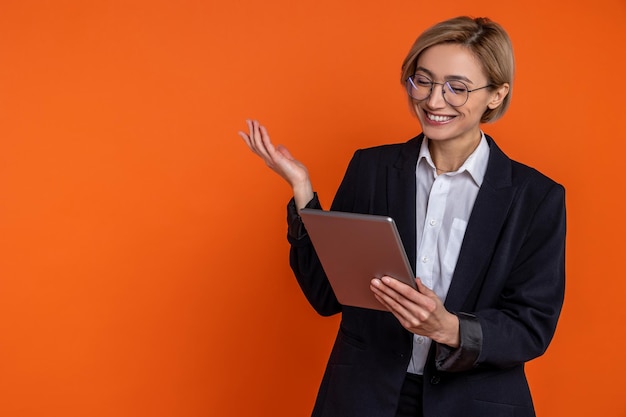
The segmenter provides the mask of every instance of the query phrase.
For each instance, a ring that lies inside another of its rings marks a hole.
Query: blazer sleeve
[[[501,284],[495,285],[498,289],[496,300],[491,305],[470,313],[460,313],[462,340],[461,347],[455,350],[444,346],[437,346],[436,365],[439,370],[451,372],[465,371],[478,367],[492,367],[503,368],[517,365],[542,355],[547,348],[554,334],[564,299],[565,283],[565,234],[566,230],[565,191],[561,184],[554,184],[545,194],[530,217],[528,224],[517,225],[524,233],[519,235],[520,242],[500,242],[500,246],[515,248],[514,262],[507,269],[508,273]],[[519,212],[529,208],[520,203]],[[513,216],[510,220],[513,224],[518,220]],[[490,279],[499,282],[496,276]]]
[[[308,301],[319,315],[328,316],[341,312],[342,308],[334,293],[296,208],[293,198],[289,203],[287,209],[288,234],[287,238],[290,245],[290,265],[300,287]],[[345,176],[335,196],[331,209],[339,211],[354,211],[354,205],[359,165],[360,151],[356,151],[348,166]],[[322,209],[316,193],[314,198],[307,204],[306,208]]]

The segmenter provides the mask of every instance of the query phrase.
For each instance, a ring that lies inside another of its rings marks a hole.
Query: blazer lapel
[[[417,159],[423,136],[421,135],[407,142],[404,146],[396,162],[389,170],[388,174],[387,189],[387,210],[389,214],[395,221],[410,264],[415,272],[416,245],[416,185],[415,170]]]
[[[490,147],[490,155],[485,177],[478,194],[469,220],[455,270],[445,303],[446,308],[451,311],[459,311],[472,294],[474,289],[479,289],[481,284],[478,278],[483,277],[492,255],[501,229],[509,211],[515,191],[512,186],[511,173],[511,160],[500,150],[492,139],[486,136]]]

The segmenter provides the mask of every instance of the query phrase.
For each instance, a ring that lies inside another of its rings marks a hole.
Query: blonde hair
[[[487,108],[480,119],[483,123],[495,121],[505,113],[510,104],[515,66],[512,45],[509,37],[503,28],[498,24],[486,18],[471,18],[464,15],[441,22],[424,31],[416,40],[403,62],[402,67],[401,83],[405,87],[406,80],[415,73],[417,62],[422,52],[432,46],[440,44],[458,44],[467,48],[478,60],[482,65],[492,89],[496,89],[508,82],[509,90],[501,105],[494,109]]]

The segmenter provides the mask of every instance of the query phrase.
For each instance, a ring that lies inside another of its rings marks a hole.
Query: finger
[[[263,126],[259,126],[260,138],[260,143],[262,144],[263,148],[267,154],[272,160],[276,160],[276,149],[272,143],[269,135],[266,128]]]
[[[393,278],[386,276],[379,278],[379,280],[373,281],[377,284],[377,288],[388,296],[398,301],[405,299],[409,299],[411,294],[405,289],[406,285]]]
[[[387,276],[383,276],[381,279],[382,283],[391,288],[398,293],[402,294],[406,298],[411,299],[416,303],[415,297],[419,295],[415,290],[415,289],[408,285],[392,277]]]
[[[419,278],[416,278],[416,282],[417,290],[412,287],[397,280],[391,277],[383,277],[382,282],[393,289],[414,304],[415,308],[410,310],[422,320],[424,319],[424,315],[427,312],[431,312],[435,309],[438,297],[432,290],[425,286]]]
[[[428,298],[437,297],[437,295],[418,278],[416,278],[416,282],[418,292]]]
[[[371,285],[372,290],[390,311],[398,313],[401,317],[405,318],[411,314],[410,311],[411,302],[400,293],[396,291],[385,283],[384,278],[380,280],[376,279],[372,280]]]
[[[429,288],[425,286],[419,277],[418,276],[415,280],[417,288],[420,293],[425,294],[429,292],[432,292]]]
[[[257,147],[257,143],[260,135],[259,136],[258,127],[258,122],[255,120],[251,120],[250,123],[250,136],[255,147]]]
[[[253,122],[251,119],[247,119],[246,122],[248,129],[248,135],[251,140],[253,139],[254,135],[254,131]]]
[[[426,298],[421,298],[421,303],[423,307],[430,311],[434,308],[436,303],[439,298],[436,293],[425,285],[423,283],[420,278],[416,278],[416,282],[417,288],[420,294]]]
[[[259,130],[261,134],[261,142],[264,155],[266,155],[266,162],[272,169],[283,172],[283,174],[292,169],[286,165],[292,166],[294,164],[290,163],[285,164],[286,161],[295,161],[288,150],[282,145],[275,147],[271,141],[269,134],[264,126],[260,126]]]
[[[258,121],[254,120],[252,121],[251,140],[252,145],[254,151],[266,161],[269,165],[271,158],[267,148],[263,135],[261,132],[261,127]],[[267,132],[263,126],[264,134],[269,138]],[[271,147],[271,141],[270,144]]]
[[[392,298],[379,293],[374,293],[375,298],[389,311],[393,314],[401,325],[411,332],[417,332],[421,323],[405,306],[397,302]]]
[[[248,129],[248,133],[241,131],[238,132],[239,136],[242,137],[248,147],[255,153],[257,153],[256,150],[256,145],[254,142],[254,132],[253,121],[249,119],[246,119],[246,124]]]
[[[240,132],[237,132],[239,136],[243,139],[247,146],[251,148],[251,145],[249,135],[242,131],[238,131]]]
[[[388,277],[382,277],[377,284],[373,279],[372,284],[376,293],[384,303],[384,304],[398,319],[403,326],[412,331],[418,330],[428,318],[436,306],[436,302],[428,297],[421,294],[409,286],[400,282],[394,283],[395,279]]]

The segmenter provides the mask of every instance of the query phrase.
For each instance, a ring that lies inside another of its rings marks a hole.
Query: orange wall
[[[511,156],[536,167],[567,186],[569,215],[567,300],[556,338],[547,354],[528,367],[539,416],[626,416],[622,379],[626,369],[623,355],[626,287],[621,269],[625,232],[622,172],[624,168],[624,53],[626,6],[623,0],[558,2],[481,0],[448,2],[323,0],[163,1],[4,0],[0,5],[0,416],[305,416],[310,411],[338,321],[317,317],[306,303],[288,269],[284,206],[290,190],[247,151],[237,133],[248,117],[258,118],[268,125],[275,141],[286,145],[308,165],[323,202],[328,205],[354,149],[407,139],[418,132],[397,79],[401,60],[418,33],[433,22],[460,14],[488,15],[508,28],[516,50],[519,67],[511,110],[501,122],[485,128]]]

